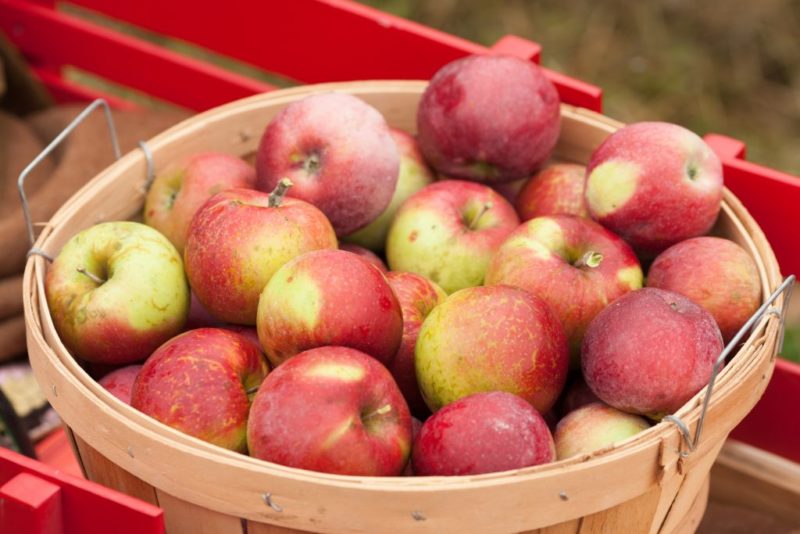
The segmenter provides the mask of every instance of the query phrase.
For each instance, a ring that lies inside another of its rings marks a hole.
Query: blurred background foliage
[[[506,0],[502,2],[487,0],[360,0],[365,4],[487,46],[510,33],[542,44],[542,65],[604,88],[604,113],[623,121],[664,120],[679,123],[701,134],[717,132],[743,140],[748,145],[748,159],[800,176],[800,0],[728,0],[724,2],[680,0],[633,2],[626,0]]]

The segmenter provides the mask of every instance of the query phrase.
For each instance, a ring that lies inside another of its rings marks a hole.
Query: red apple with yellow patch
[[[562,459],[581,454],[589,454],[627,439],[649,428],[650,424],[647,420],[639,416],[623,412],[600,402],[594,402],[581,407],[571,412],[559,421],[555,431],[554,436],[557,458]]]
[[[160,347],[145,362],[133,386],[131,401],[133,407],[175,429],[221,447],[240,452],[246,452],[246,430],[251,396],[268,373],[266,362],[254,345],[237,333],[217,328],[201,328],[179,335]]]
[[[403,331],[403,321],[400,306],[394,293],[380,270],[354,254],[339,250],[323,250],[303,254],[288,262],[275,273],[264,288],[258,304],[257,325],[259,338],[272,366],[277,366],[299,353],[312,348],[328,345],[347,346],[364,352],[389,366],[400,345]]]
[[[254,400],[248,423],[248,442],[250,454],[254,457],[288,466],[329,473],[366,476],[399,476],[403,471],[411,450],[412,422],[406,403],[387,369],[372,357],[351,348],[328,346],[309,350],[295,356],[273,371],[264,382]]]
[[[714,224],[720,209],[723,185],[722,167],[719,158],[699,136],[678,125],[661,122],[643,122],[625,126],[608,137],[593,153],[587,169],[586,198],[591,217],[623,238],[638,252],[651,257],[677,242],[707,233]]]
[[[565,384],[569,359],[566,338],[562,324],[544,301],[526,291],[508,286],[482,286],[461,290],[451,295],[429,313],[420,330],[415,351],[416,374],[423,397],[432,412],[465,396],[485,391],[504,391],[518,395],[534,406],[542,414],[553,406]]]

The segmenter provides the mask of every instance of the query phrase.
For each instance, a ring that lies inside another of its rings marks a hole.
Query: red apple
[[[254,457],[288,466],[330,473],[367,476],[396,476],[401,474],[409,457],[412,431],[411,417],[403,397],[386,368],[372,357],[351,348],[330,346],[313,349],[297,355],[273,371],[264,382],[255,398],[248,422],[248,442],[250,453]]]
[[[443,406],[474,393],[497,390],[518,394],[543,414],[552,407],[565,385],[568,363],[567,343],[562,324],[543,300],[523,290],[507,286],[468,288],[454,293],[430,312],[420,330],[415,353],[415,364],[420,389],[427,405],[434,412]]]
[[[629,125],[612,134],[594,151],[587,169],[586,199],[591,217],[621,236],[639,252],[651,256],[680,241],[707,233],[715,222],[719,212],[723,188],[722,168],[718,157],[702,139],[692,132],[678,125],[658,122],[643,122]]]
[[[216,327],[221,326],[224,324],[213,316],[199,301],[194,291],[191,291],[190,298],[190,307],[188,317],[185,326],[185,330],[191,330],[206,327]]]
[[[515,207],[521,221],[526,221],[540,216],[565,214],[588,218],[589,216],[584,194],[586,178],[585,174],[586,170],[582,165],[567,163],[556,163],[545,168],[526,182],[516,198]]]
[[[260,352],[248,341],[238,334],[218,328],[203,328],[181,334],[163,345],[148,358],[134,384],[131,401],[133,407],[169,426],[188,434],[221,447],[240,452],[246,452],[246,428],[252,390],[258,387],[267,374],[267,365]]]
[[[133,385],[143,365],[136,364],[117,369],[104,376],[97,382],[114,396],[126,404],[131,405],[131,396]]]
[[[557,406],[557,412],[562,417],[586,405],[596,402],[600,402],[600,400],[588,386],[580,373],[576,373],[572,380],[568,381]]]
[[[588,328],[582,347],[582,371],[588,386],[604,402],[620,410],[658,419],[677,410],[709,382],[715,360],[719,357],[723,347],[721,334],[713,318],[707,311],[680,294],[653,288],[645,288],[620,297],[597,315]]]
[[[259,302],[257,320],[258,336],[272,365],[278,366],[291,357],[305,350],[326,345],[339,345],[357,349],[374,357],[386,365],[390,364],[400,345],[403,329],[401,309],[396,297],[384,276],[378,269],[354,254],[338,250],[323,250],[304,254],[288,262],[274,274],[263,290]]]
[[[761,286],[756,264],[748,253],[733,241],[715,237],[697,237],[680,242],[661,253],[655,260],[648,271],[647,286],[676,292],[684,295],[710,312],[720,328],[724,341],[729,341],[760,306]]]
[[[418,274],[405,272],[388,272],[387,280],[394,291],[401,307],[403,318],[403,335],[400,347],[389,368],[407,402],[412,413],[421,416],[427,415],[428,409],[419,390],[415,368],[415,349],[417,340],[422,323],[435,306],[444,301],[447,295],[438,285]]]
[[[322,212],[307,202],[292,198],[282,198],[288,184],[283,183],[271,194],[251,190],[237,189],[221,192],[209,199],[192,221],[184,255],[187,275],[193,291],[204,308],[220,321],[254,326],[260,293],[273,274],[287,261],[305,252],[321,249],[337,248],[337,241],[332,227]]]
[[[416,193],[403,204],[396,215],[388,234],[386,252],[388,265],[392,271],[405,271],[418,273],[438,284],[449,294],[463,288],[481,285],[492,256],[505,238],[520,223],[513,208],[504,198],[488,186],[459,180],[446,180],[431,184]]]
[[[412,460],[414,473],[421,476],[430,475],[440,476],[469,475],[511,470],[555,461],[555,451],[553,438],[543,418],[528,402],[510,393],[496,391],[476,394],[461,399],[443,408],[427,419],[414,443]]]
[[[425,158],[439,172],[446,175],[484,182],[504,182],[530,176],[549,156],[556,144],[560,128],[559,97],[554,86],[533,62],[510,56],[492,55],[473,55],[448,63],[433,76],[421,99],[417,113],[418,141]]]
[[[48,270],[45,286],[48,307],[60,338],[72,354],[86,361],[117,366],[144,360],[158,347],[183,329],[189,310],[189,289],[180,255],[168,239],[151,227],[135,222],[117,221],[96,224],[74,235],[64,246]]]
[[[390,128],[392,136],[396,143],[400,156],[400,164],[397,184],[389,205],[379,216],[363,228],[344,237],[345,241],[379,252],[384,250],[389,229],[396,212],[403,203],[412,195],[435,180],[435,175],[425,162],[414,137],[406,132],[394,128]]]
[[[347,243],[340,243],[339,248],[341,250],[355,254],[368,262],[378,268],[382,272],[387,274],[388,270],[382,259],[370,250],[360,246]]]
[[[377,110],[354,96],[338,93],[324,93],[310,96],[290,104],[275,116],[265,130],[258,149],[256,161],[257,177],[256,188],[265,191],[271,191],[283,177],[288,177],[296,184],[289,194],[315,205],[329,218],[338,235],[343,236],[362,228],[378,217],[389,204],[395,189],[401,160],[385,119]]]
[[[649,428],[650,425],[647,420],[639,416],[623,412],[600,402],[591,403],[571,412],[558,422],[554,436],[557,458],[563,459],[580,454],[589,454],[629,438]]]
[[[593,221],[564,215],[537,217],[525,223],[506,238],[492,259],[486,277],[486,285],[504,284],[524,289],[544,299],[552,308],[563,323],[571,348],[573,366],[577,367],[580,344],[589,322],[610,302],[629,291],[642,287],[642,272],[635,254],[623,240]]]
[[[415,443],[423,424],[420,420],[413,416],[411,417],[412,427],[412,435],[411,444]],[[412,461],[408,461],[405,468],[404,467],[403,476],[414,476],[413,465]]]
[[[146,196],[144,210],[144,222],[160,231],[173,243],[180,253],[183,253],[191,221],[194,215],[209,198],[220,191],[233,188],[253,188],[255,181],[255,171],[253,167],[237,157],[222,153],[209,152],[193,155],[181,166],[171,168],[156,176]]]

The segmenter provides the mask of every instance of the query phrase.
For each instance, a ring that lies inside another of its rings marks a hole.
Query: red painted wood
[[[99,91],[75,84],[65,79],[48,69],[37,68],[34,66],[33,71],[46,87],[57,103],[73,103],[78,102],[83,103],[94,100],[98,98],[104,98],[113,108],[128,111],[137,109],[136,105],[128,101],[107,93]]]
[[[541,50],[541,45],[514,35],[505,35],[489,48],[493,54],[510,55],[532,61],[538,64],[540,62]]]
[[[776,362],[776,367],[764,395],[749,414],[731,433],[731,437],[794,461],[800,463],[800,402],[800,365],[778,358]]]
[[[35,450],[38,461],[63,473],[78,477],[83,478],[83,474],[80,466],[74,455],[68,438],[63,428],[59,427],[35,444]]]
[[[46,58],[48,64],[66,64],[75,66],[113,81],[195,110],[203,110],[259,92],[271,90],[273,86],[234,74],[206,63],[188,58],[135,38],[129,37],[70,16],[22,0],[1,0],[0,5],[0,26],[34,64],[41,58]]]
[[[469,54],[488,52],[487,48],[465,40],[353,2],[338,0],[293,0],[289,2],[254,2],[246,0],[231,0],[224,9],[206,8],[188,0],[173,0],[166,3],[155,0],[138,0],[134,2],[109,2],[105,0],[73,0],[74,3],[159,33],[183,39],[281,75],[307,83],[364,79],[428,79],[444,64]],[[548,71],[564,102],[600,112],[602,91],[593,85]],[[540,46],[514,35],[499,40],[491,50],[501,53],[509,53],[538,61]]]
[[[703,138],[721,159],[746,159],[746,145],[741,141],[727,136],[716,134],[707,134]]]
[[[63,534],[61,491],[59,486],[28,473],[20,473],[0,487],[0,497],[2,504],[0,511],[0,531],[18,534]]]
[[[112,531],[116,534],[164,534],[163,512],[157,507],[107,488],[92,482],[71,476],[7,449],[0,448],[0,485],[4,485],[21,473],[26,473],[58,486],[61,494],[63,524],[65,532],[87,534],[106,534]],[[17,532],[8,529],[0,522],[0,532]]]

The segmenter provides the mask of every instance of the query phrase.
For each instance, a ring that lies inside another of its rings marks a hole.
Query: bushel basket
[[[755,325],[736,354],[717,377],[704,420],[701,438],[693,451],[676,423],[666,420],[628,440],[594,454],[530,468],[478,476],[385,478],[337,476],[284,467],[224,450],[171,429],[119,401],[96,383],[69,354],[56,334],[45,300],[44,281],[48,263],[42,256],[31,255],[24,276],[24,301],[30,359],[37,379],[70,431],[76,452],[88,478],[162,507],[168,533],[246,534],[301,531],[328,532],[449,532],[634,533],[694,531],[702,516],[707,499],[709,471],[727,435],[756,403],[770,379],[781,333],[781,314],[766,314]],[[213,150],[251,156],[267,123],[285,105],[315,92],[338,91],[354,94],[381,111],[391,126],[414,132],[417,107],[425,82],[383,81],[328,84],[283,90],[248,98],[202,113],[147,141],[156,169],[197,152]],[[149,170],[144,150],[136,150],[119,159],[70,199],[44,228],[35,245],[53,257],[74,233],[98,222],[139,217]],[[775,256],[761,231],[739,201],[726,189],[720,217],[713,233],[732,239],[751,254],[757,265],[765,300],[782,282]],[[563,104],[561,135],[554,158],[586,164],[594,148],[621,124],[595,113]],[[705,388],[675,414],[694,437],[706,392]],[[773,305],[782,310],[782,294]]]

